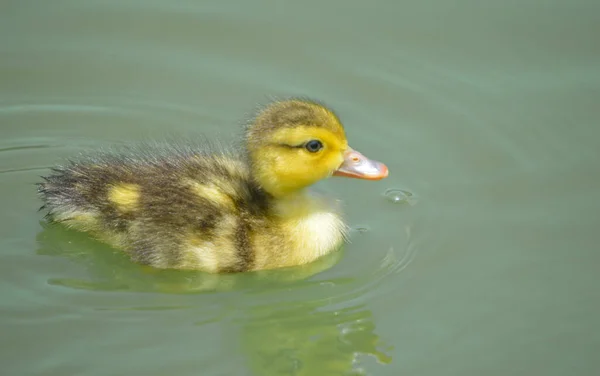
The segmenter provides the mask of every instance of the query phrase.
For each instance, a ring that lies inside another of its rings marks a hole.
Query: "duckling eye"
[[[306,150],[312,153],[313,153],[317,152],[323,148],[323,145],[321,141],[317,140],[310,140],[312,141],[308,141],[305,145]]]

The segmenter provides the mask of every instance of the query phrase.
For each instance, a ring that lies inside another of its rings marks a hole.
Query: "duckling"
[[[57,167],[38,184],[38,190],[47,212],[46,219],[89,234],[97,239],[126,252],[134,262],[162,269],[200,270],[211,273],[228,273],[274,269],[311,263],[339,248],[347,237],[347,227],[337,209],[308,190],[311,185],[330,176],[340,176],[377,181],[388,176],[388,169],[383,163],[369,159],[348,145],[343,125],[334,111],[317,101],[293,98],[274,102],[263,108],[245,130],[244,149],[235,151],[176,144],[135,147],[120,152],[110,151],[82,157]]]

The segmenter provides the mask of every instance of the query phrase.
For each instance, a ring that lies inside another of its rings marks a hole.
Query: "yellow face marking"
[[[108,200],[115,204],[118,209],[124,212],[130,212],[136,209],[138,205],[140,196],[140,189],[139,185],[122,183],[114,186],[109,189],[108,194]]]
[[[261,185],[270,193],[279,197],[295,192],[331,175],[343,162],[343,153],[349,147],[345,138],[327,129],[313,126],[299,126],[291,128],[287,127],[278,130],[265,139],[263,145],[253,151],[254,172]],[[295,147],[303,144],[311,140],[320,140],[324,147],[318,152],[310,152],[302,147]]]
[[[218,205],[219,206],[226,207],[230,209],[235,209],[235,205],[233,199],[228,195],[221,190],[217,186],[210,184],[202,184],[196,181],[190,180],[189,183],[191,185],[193,192],[199,196],[204,198]]]

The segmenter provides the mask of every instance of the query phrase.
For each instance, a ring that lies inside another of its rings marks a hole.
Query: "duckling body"
[[[159,268],[194,269],[215,273],[272,269],[309,263],[339,248],[346,234],[346,227],[339,212],[323,199],[312,195],[306,188],[315,182],[336,173],[345,176],[364,172],[343,166],[360,154],[348,148],[340,121],[332,111],[314,101],[292,100],[272,104],[261,112],[246,131],[246,149],[237,153],[211,150],[188,146],[140,147],[123,152],[99,154],[77,160],[55,169],[38,188],[51,220],[88,233],[105,242],[128,253],[134,261]],[[364,178],[375,179],[387,176],[387,167],[367,159],[377,170]]]

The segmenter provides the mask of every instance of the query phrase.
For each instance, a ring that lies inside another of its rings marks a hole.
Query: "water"
[[[6,1],[0,8],[0,283],[2,344],[0,354],[3,375],[116,375],[120,374],[239,375],[482,375],[597,375],[600,338],[598,291],[600,203],[599,145],[600,51],[597,46],[600,7],[593,1],[393,1],[359,2],[191,1],[39,1]],[[352,241],[336,259],[324,260],[323,272],[305,278],[313,269],[208,279],[196,273],[156,272],[133,264],[121,255],[79,233],[44,226],[33,184],[55,162],[93,147],[159,137],[202,134],[232,141],[248,114],[271,97],[306,95],[326,101],[342,115],[352,147],[389,165],[391,177],[379,182],[331,179],[316,187],[342,199],[353,231]]]

